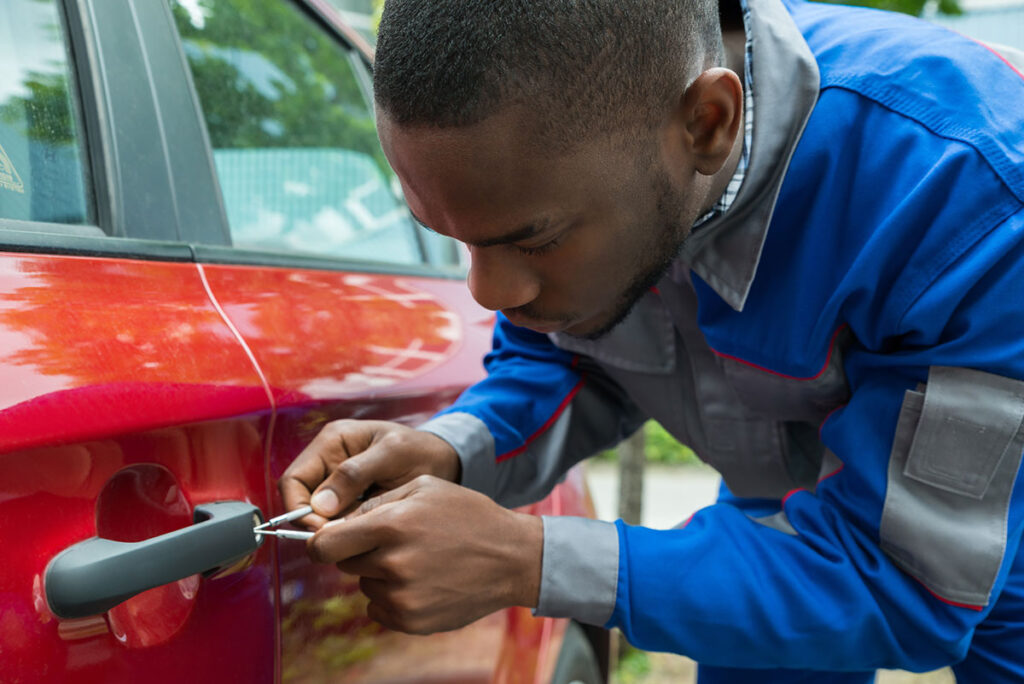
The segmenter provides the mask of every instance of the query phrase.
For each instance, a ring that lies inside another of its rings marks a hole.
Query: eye
[[[561,241],[561,236],[558,236],[539,246],[529,247],[514,245],[515,248],[522,254],[529,256],[536,256],[544,254],[554,249],[560,245]]]

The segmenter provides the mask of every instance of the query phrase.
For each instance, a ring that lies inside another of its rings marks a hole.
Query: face
[[[676,154],[662,139],[672,131],[652,131],[649,139],[631,143],[603,138],[579,143],[564,153],[548,154],[523,143],[531,129],[529,117],[508,109],[472,126],[445,129],[398,126],[381,113],[378,122],[383,147],[402,184],[412,212],[428,228],[466,243],[472,259],[467,283],[475,299],[486,308],[503,312],[512,323],[544,333],[561,332],[595,339],[612,329],[667,269],[700,209],[699,192],[687,192],[688,181],[696,176],[684,155]]]

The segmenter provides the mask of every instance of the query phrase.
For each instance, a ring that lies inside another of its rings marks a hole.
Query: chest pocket
[[[697,297],[688,279],[675,278],[659,285],[663,302],[668,309],[685,347],[694,389],[692,403],[703,431],[703,451],[697,451],[721,473],[731,492],[737,496],[779,498],[795,487],[813,488],[820,470],[824,449],[817,437],[816,425],[806,422],[826,413],[820,405],[827,403],[818,386],[814,394],[789,383],[790,379],[770,374],[737,361],[718,356],[711,350],[697,324]]]

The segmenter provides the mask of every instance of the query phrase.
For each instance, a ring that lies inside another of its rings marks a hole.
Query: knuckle
[[[337,421],[332,421],[323,426],[320,433],[321,436],[329,440],[333,441],[341,436],[345,432],[347,420],[335,420]]]
[[[408,592],[395,592],[391,598],[391,605],[396,614],[406,621],[409,620],[410,616],[415,613],[417,603],[414,597]]]
[[[376,522],[377,528],[384,538],[394,542],[400,539],[407,526],[403,522],[400,515],[396,514],[395,510],[400,507],[397,505],[394,505],[382,508],[377,512],[377,518]]]
[[[345,482],[356,484],[360,484],[363,480],[365,476],[365,469],[358,458],[349,458],[339,464],[335,469],[335,476]]]
[[[395,554],[390,554],[381,559],[379,565],[379,569],[383,574],[386,581],[397,584],[405,584],[408,580],[412,579],[407,569],[407,564],[403,562],[402,556]]]
[[[379,497],[373,497],[364,502],[356,509],[355,514],[360,515],[368,513],[378,508],[380,504],[379,501]]]
[[[388,451],[393,452],[401,451],[407,446],[408,441],[401,432],[393,431],[389,431],[379,436],[378,443]]]

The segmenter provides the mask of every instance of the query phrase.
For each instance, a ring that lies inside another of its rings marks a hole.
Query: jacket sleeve
[[[903,312],[898,345],[879,350],[856,344],[846,361],[852,392],[850,401],[825,419],[820,433],[834,467],[812,491],[791,491],[774,516],[753,518],[736,505],[720,503],[699,511],[683,529],[663,530],[552,518],[545,521],[545,575],[549,571],[547,555],[566,545],[576,556],[566,559],[570,571],[603,565],[599,554],[617,550],[616,586],[603,606],[572,599],[586,593],[545,577],[541,598],[564,614],[591,619],[607,616],[606,626],[621,628],[632,643],[646,649],[683,653],[705,664],[737,667],[851,670],[890,668],[925,671],[961,660],[979,623],[993,611],[1018,551],[1024,520],[1024,496],[1019,468],[1024,447],[1024,318],[1019,311],[1024,291],[1024,213],[1018,212],[929,283]],[[850,325],[862,340],[872,335],[856,320]],[[561,588],[559,597],[543,596],[544,589]],[[580,581],[608,585],[583,573]]]
[[[622,390],[589,359],[557,348],[545,335],[514,326],[499,312],[494,333],[492,350],[484,360],[487,377],[464,392],[453,405],[419,427],[448,441],[458,452],[462,466],[462,484],[488,495],[505,506],[519,506],[542,499],[573,464],[603,449],[612,446],[639,427],[644,418]]]

